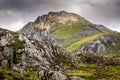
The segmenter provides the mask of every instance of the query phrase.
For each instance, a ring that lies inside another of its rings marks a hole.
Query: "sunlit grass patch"
[[[78,50],[86,43],[90,41],[92,41],[102,36],[106,35],[106,33],[101,33],[97,34],[90,36],[84,38],[70,45],[67,49],[67,51],[71,52],[77,50]]]
[[[76,70],[72,70],[65,73],[68,75],[73,75],[82,76],[86,76],[87,77],[92,75],[92,73],[86,71]]]
[[[57,28],[53,33],[55,37],[55,38],[60,39],[67,39],[71,37],[76,33],[82,28],[86,26],[87,25],[81,24],[75,24],[71,25],[62,25]]]
[[[53,33],[54,36],[60,43],[61,44],[66,47],[67,46],[71,44],[73,42],[77,40],[73,38],[75,34],[77,34],[80,30],[81,29],[86,26],[88,25],[82,24],[73,24],[71,25],[60,25]]]

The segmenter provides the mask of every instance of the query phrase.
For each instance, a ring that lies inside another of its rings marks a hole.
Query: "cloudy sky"
[[[46,14],[50,11],[60,11],[62,10],[76,13],[87,19],[92,22],[98,24],[102,24],[109,28],[113,30],[120,31],[120,22],[119,24],[120,18],[120,0],[0,0],[0,27],[15,31],[20,29],[21,28],[27,23],[33,21],[39,16]]]

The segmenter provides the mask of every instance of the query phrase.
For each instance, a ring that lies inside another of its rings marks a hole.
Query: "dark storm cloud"
[[[3,9],[7,9],[20,10],[18,9],[23,10],[24,10],[28,8],[33,8],[31,7],[38,6],[40,4],[42,4],[46,2],[46,0],[0,0],[0,7],[1,11]]]
[[[49,12],[50,11],[58,11],[62,10],[69,11],[77,13],[91,21],[97,23],[103,24],[109,27],[110,28],[120,30],[118,26],[120,25],[118,21],[120,21],[120,0],[0,0],[0,26],[4,26],[4,28],[7,28],[13,30],[17,30],[21,28],[21,26],[25,25],[27,22],[35,20],[36,17]],[[114,28],[113,27],[114,25]]]

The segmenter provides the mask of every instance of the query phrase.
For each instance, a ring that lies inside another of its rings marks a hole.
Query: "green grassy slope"
[[[104,35],[107,35],[109,33],[103,33],[103,32],[90,35],[92,36],[87,36],[79,37],[79,36],[75,38],[75,35],[80,33],[80,31],[81,29],[86,27],[88,25],[82,24],[73,24],[71,25],[60,25],[53,33],[54,36],[60,44],[61,44],[68,50],[66,51],[72,52],[80,49],[82,46],[83,45],[88,42],[96,39]]]
[[[72,25],[60,25],[53,33],[53,34],[58,41],[59,42],[61,42],[59,43],[66,47],[67,46],[76,41],[73,37],[74,37],[74,35],[78,33],[80,30],[81,29],[87,25],[81,24],[74,24]]]
[[[115,45],[112,46],[107,50],[106,55],[108,55],[120,58],[120,41],[115,41]],[[120,33],[113,33],[117,35],[118,35],[119,39],[120,37]]]
[[[70,26],[68,25],[63,25],[59,26],[53,34],[54,34],[57,39],[66,39],[70,38],[75,34],[82,28],[86,26],[83,24],[75,24],[71,25]]]
[[[3,68],[1,69],[0,70],[0,80],[41,80],[38,75],[38,71],[31,71],[33,72],[29,71],[29,68],[28,71],[27,71],[23,73],[16,72],[8,68]]]

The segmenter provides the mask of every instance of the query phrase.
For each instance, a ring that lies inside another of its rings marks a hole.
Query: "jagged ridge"
[[[60,62],[61,64],[62,57],[63,59],[65,55],[66,57],[67,51],[66,53],[65,49],[58,45],[50,43],[46,43],[42,41],[32,40],[34,39],[29,39],[21,34],[20,34],[6,30],[2,29],[0,29],[0,57],[1,65],[3,62],[3,65],[8,67],[13,66],[23,67],[35,67],[37,66],[43,68],[51,68],[52,66],[59,65]],[[59,59],[58,57],[59,55]],[[20,63],[19,61],[20,59]],[[7,63],[4,63],[5,62]]]

